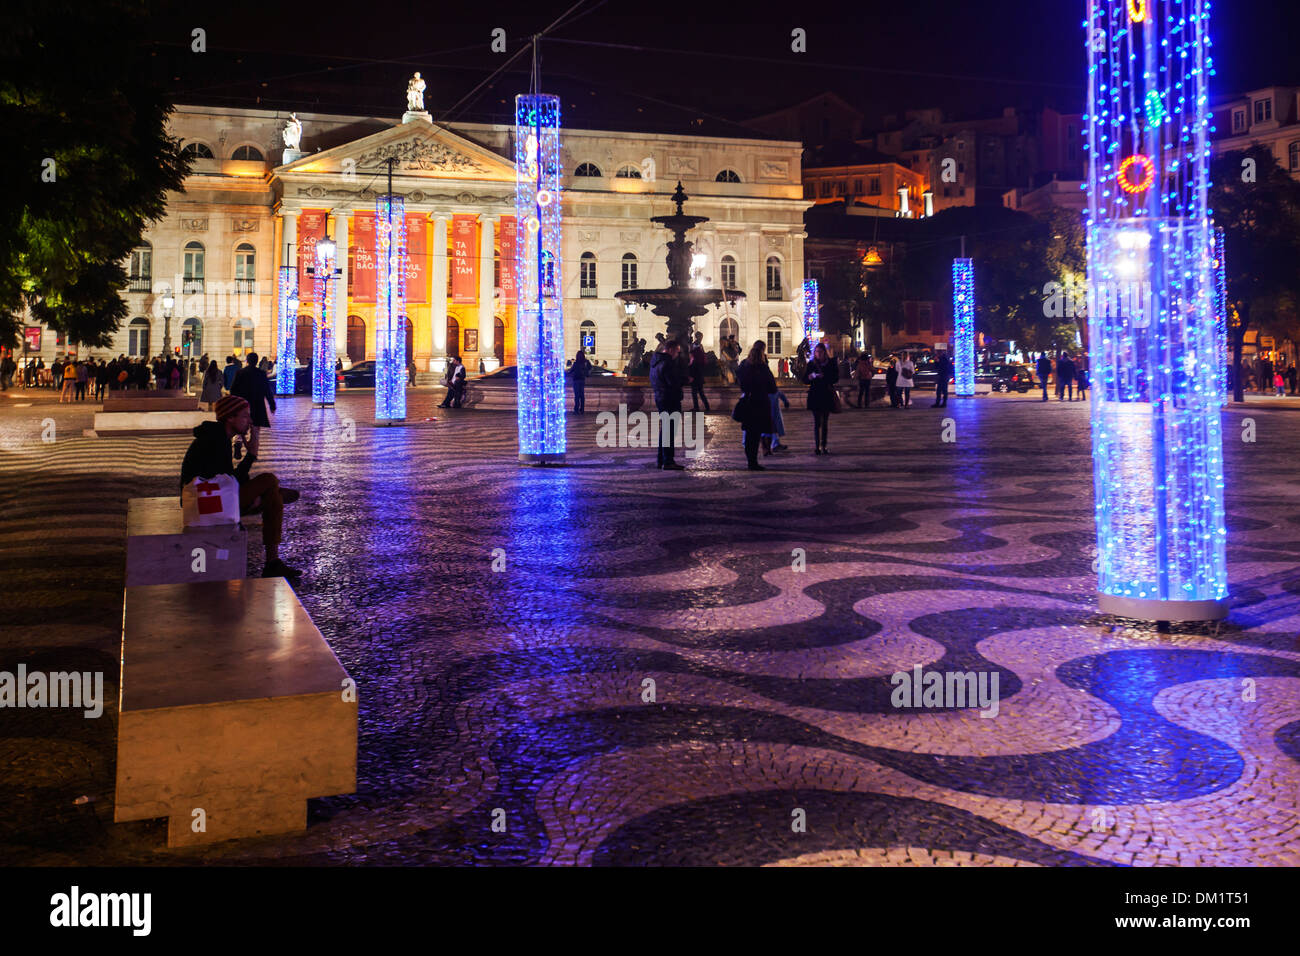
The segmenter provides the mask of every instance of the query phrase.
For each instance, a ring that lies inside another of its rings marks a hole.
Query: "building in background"
[[[1270,150],[1281,167],[1300,180],[1300,86],[1274,86],[1216,101],[1213,110],[1212,146],[1216,154],[1246,149],[1254,144],[1263,145]]]

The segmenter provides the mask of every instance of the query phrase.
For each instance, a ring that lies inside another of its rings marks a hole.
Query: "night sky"
[[[956,116],[995,114],[1007,105],[1080,110],[1083,97],[1082,0],[897,2],[819,0],[803,3],[678,3],[587,0],[542,44],[542,87],[565,97],[566,125],[713,131],[830,89],[865,111],[869,126],[891,111],[937,105]],[[459,102],[535,33],[559,17],[575,0],[539,3],[364,0],[345,3],[158,4],[145,35],[160,73],[180,103],[400,116],[406,76],[419,69],[427,80],[426,105],[436,120],[508,121],[514,93],[527,90],[530,55],[470,100]],[[1300,59],[1293,42],[1300,33],[1300,4],[1269,0],[1220,0],[1213,13],[1216,67],[1215,95],[1273,84],[1300,84]],[[492,54],[487,47],[493,27],[506,29],[509,54]],[[190,53],[190,30],[207,29],[207,54]],[[807,30],[807,53],[791,53],[791,29]]]

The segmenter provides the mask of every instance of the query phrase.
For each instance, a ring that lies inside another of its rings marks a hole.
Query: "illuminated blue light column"
[[[375,222],[377,244],[378,282],[376,301],[376,359],[375,422],[381,424],[404,421],[406,417],[405,387],[406,383],[405,330],[402,320],[405,312],[406,240],[404,199],[393,195],[381,195],[378,200]]]
[[[515,160],[517,169],[516,214],[520,232],[516,242],[517,271],[517,391],[519,460],[526,463],[563,462],[566,450],[566,425],[564,401],[564,353],[561,278],[560,154],[559,150],[560,98],[543,94],[516,96]]]
[[[316,244],[316,260],[313,272],[315,297],[317,310],[313,349],[312,376],[312,393],[314,406],[333,406],[335,399],[336,384],[335,377],[335,357],[332,326],[333,316],[330,307],[330,294],[329,285],[335,274],[335,250],[333,241],[326,237]]]
[[[809,340],[810,344],[815,346],[816,340],[820,337],[819,314],[820,305],[818,281],[814,279],[808,279],[803,282],[801,301],[801,308],[803,324],[803,338]]]
[[[297,283],[297,267],[285,266],[279,270],[278,289],[278,344],[276,366],[276,395],[294,395],[294,369],[296,357],[296,326],[298,298]]]
[[[971,258],[956,258],[952,265],[954,329],[954,367],[955,383],[954,394],[959,397],[970,397],[975,395],[974,287],[973,264]]]
[[[1207,77],[1210,70],[1207,0],[1090,0],[1086,43],[1089,52],[1087,248],[1095,505],[1099,554],[1099,607],[1104,612],[1150,620],[1207,620],[1227,615],[1220,373],[1210,227],[1207,211],[1208,157]]]
[[[1215,296],[1216,322],[1216,341],[1218,348],[1218,370],[1224,402],[1228,401],[1228,304],[1226,282],[1226,254],[1224,229],[1216,228],[1212,234],[1213,248],[1213,265]]]

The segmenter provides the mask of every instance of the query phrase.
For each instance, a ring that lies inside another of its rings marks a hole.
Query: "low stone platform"
[[[98,435],[112,434],[117,435],[161,434],[190,431],[203,421],[213,420],[213,413],[201,409],[197,398],[178,390],[143,390],[111,394],[105,397],[103,410],[94,415],[94,432]]]
[[[169,848],[306,828],[306,800],[356,791],[357,705],[349,677],[283,577],[125,588],[114,820],[118,822],[167,817]]]
[[[247,572],[247,531],[239,524],[191,528],[184,527],[180,496],[129,499],[127,516],[126,586],[231,580],[245,577]]]

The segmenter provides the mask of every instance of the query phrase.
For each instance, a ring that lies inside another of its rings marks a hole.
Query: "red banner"
[[[355,212],[352,219],[353,239],[354,243],[352,269],[352,301],[362,303],[374,303],[376,299],[376,258],[377,254],[375,224],[375,216],[373,212]]]
[[[500,279],[503,305],[517,305],[517,291],[515,274],[516,236],[516,220],[514,216],[502,216],[500,220]]]
[[[428,272],[427,267],[427,215],[422,213],[406,214],[406,241],[407,253],[405,295],[407,303],[427,303]]]
[[[478,298],[477,281],[477,251],[475,247],[477,235],[477,226],[476,217],[472,215],[454,215],[453,220],[452,251],[452,300],[456,303],[476,303]]]
[[[328,216],[327,210],[319,209],[304,209],[298,219],[297,233],[298,283],[300,301],[306,303],[314,300],[314,278],[306,272],[309,267],[315,268],[316,242],[325,236]]]

